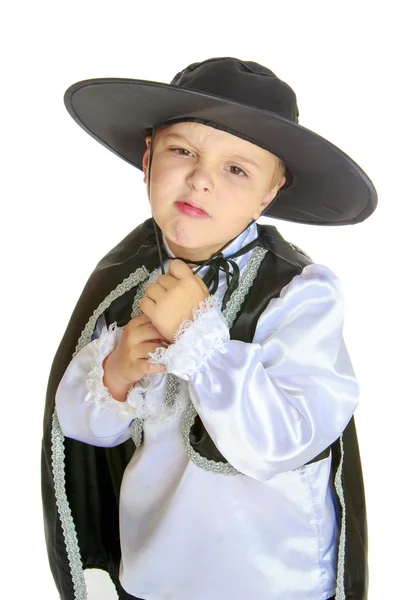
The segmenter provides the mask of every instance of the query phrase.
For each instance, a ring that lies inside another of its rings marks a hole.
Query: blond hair
[[[285,175],[286,173],[286,168],[285,164],[281,158],[277,157],[276,158],[276,163],[272,178],[272,182],[271,186],[272,188],[276,186]]]

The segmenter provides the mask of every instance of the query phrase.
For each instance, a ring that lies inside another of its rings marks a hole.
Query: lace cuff
[[[154,353],[150,353],[149,363],[165,365],[167,373],[172,373],[183,379],[188,380],[196,373],[207,367],[210,358],[216,353],[224,349],[226,341],[230,339],[228,324],[220,309],[220,301],[212,295],[205,301],[201,301],[198,309],[193,308],[193,321],[188,319],[183,320],[174,338],[174,343],[167,348],[158,348]]]
[[[106,409],[116,413],[121,416],[131,416],[133,419],[136,415],[136,406],[139,400],[142,402],[142,397],[145,391],[141,389],[139,382],[134,386],[130,388],[126,402],[120,402],[113,398],[108,389],[103,383],[103,378],[104,374],[103,363],[104,359],[111,354],[116,347],[123,332],[123,328],[118,328],[114,322],[109,328],[103,327],[102,331],[99,337],[90,343],[90,348],[93,360],[93,368],[88,374],[85,381],[85,385],[88,391],[85,401],[89,401],[93,400],[100,408]]]

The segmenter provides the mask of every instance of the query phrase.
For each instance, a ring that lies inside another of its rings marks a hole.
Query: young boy
[[[261,214],[306,223],[330,225],[357,223],[371,215],[377,203],[374,187],[363,171],[339,149],[298,124],[297,100],[292,89],[260,64],[219,57],[188,66],[168,85],[142,81],[109,79],[80,82],[68,89],[64,100],[73,117],[95,138],[144,172],[153,217],[132,232],[99,263],[80,298],[55,359],[48,388],[43,449],[43,489],[47,543],[52,570],[62,599],[86,598],[83,568],[102,568],[110,574],[120,597],[153,600],[241,599],[286,600],[367,597],[367,545],[363,482],[353,417],[359,398],[358,386],[343,339],[343,299],[337,276],[283,239],[274,227],[255,224]]]

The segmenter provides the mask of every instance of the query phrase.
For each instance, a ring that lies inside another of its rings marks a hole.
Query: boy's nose
[[[187,183],[196,191],[200,191],[208,192],[213,190],[214,184],[213,179],[211,175],[208,170],[198,165],[191,171],[187,178]]]

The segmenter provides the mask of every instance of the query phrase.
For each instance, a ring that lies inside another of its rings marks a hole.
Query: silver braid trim
[[[57,507],[61,522],[62,530],[74,588],[74,600],[87,600],[87,590],[76,531],[65,489],[65,459],[64,438],[55,409],[52,417],[51,446],[51,453],[54,487]],[[98,319],[103,312],[110,306],[112,302],[149,277],[149,271],[144,267],[139,267],[124,280],[100,303],[87,323],[79,339],[73,357],[85,346],[90,342]],[[132,423],[132,439],[137,447],[142,441],[142,423],[136,418]]]
[[[183,416],[182,427],[182,435],[187,454],[192,462],[204,470],[224,475],[237,475],[241,473],[228,463],[219,462],[205,458],[195,451],[191,445],[190,440],[190,431],[195,419],[197,413],[192,403],[190,402]]]
[[[141,445],[142,441],[143,429],[143,423],[140,419],[136,418],[131,422],[131,429],[132,433],[131,437],[134,443],[137,448]]]
[[[112,302],[149,277],[149,272],[145,267],[141,267],[132,273],[115,288],[100,304],[96,309],[86,325],[78,341],[73,357],[86,345],[90,342],[94,331],[97,320],[104,311],[110,306]]]
[[[66,494],[65,485],[64,436],[61,429],[55,409],[52,418],[51,448],[52,466],[56,502],[61,523],[74,590],[74,600],[87,600],[87,590],[77,536],[74,523]]]
[[[241,307],[243,302],[251,287],[256,277],[261,264],[267,252],[267,249],[257,246],[254,250],[241,277],[237,288],[233,293],[227,304],[223,313],[228,322],[230,328],[231,328]]]
[[[344,458],[344,449],[342,436],[340,436],[340,444],[341,458],[340,463],[336,472],[334,483],[336,492],[340,501],[342,509],[341,520],[341,528],[338,552],[336,588],[335,600],[345,600],[346,598],[344,582],[345,560],[346,532],[346,509],[342,479],[342,470]]]
[[[243,302],[249,291],[254,281],[267,250],[256,246],[239,281],[238,288],[234,291],[223,312],[230,328],[231,328],[241,307]],[[193,449],[190,442],[190,431],[195,419],[197,415],[194,405],[190,401],[186,410],[183,416],[182,427],[182,436],[186,451],[191,461],[204,470],[224,475],[237,475],[241,473],[228,463],[219,462],[205,458]],[[177,380],[177,392],[179,383],[177,377],[173,375],[171,376]],[[172,389],[173,383],[166,387]]]

